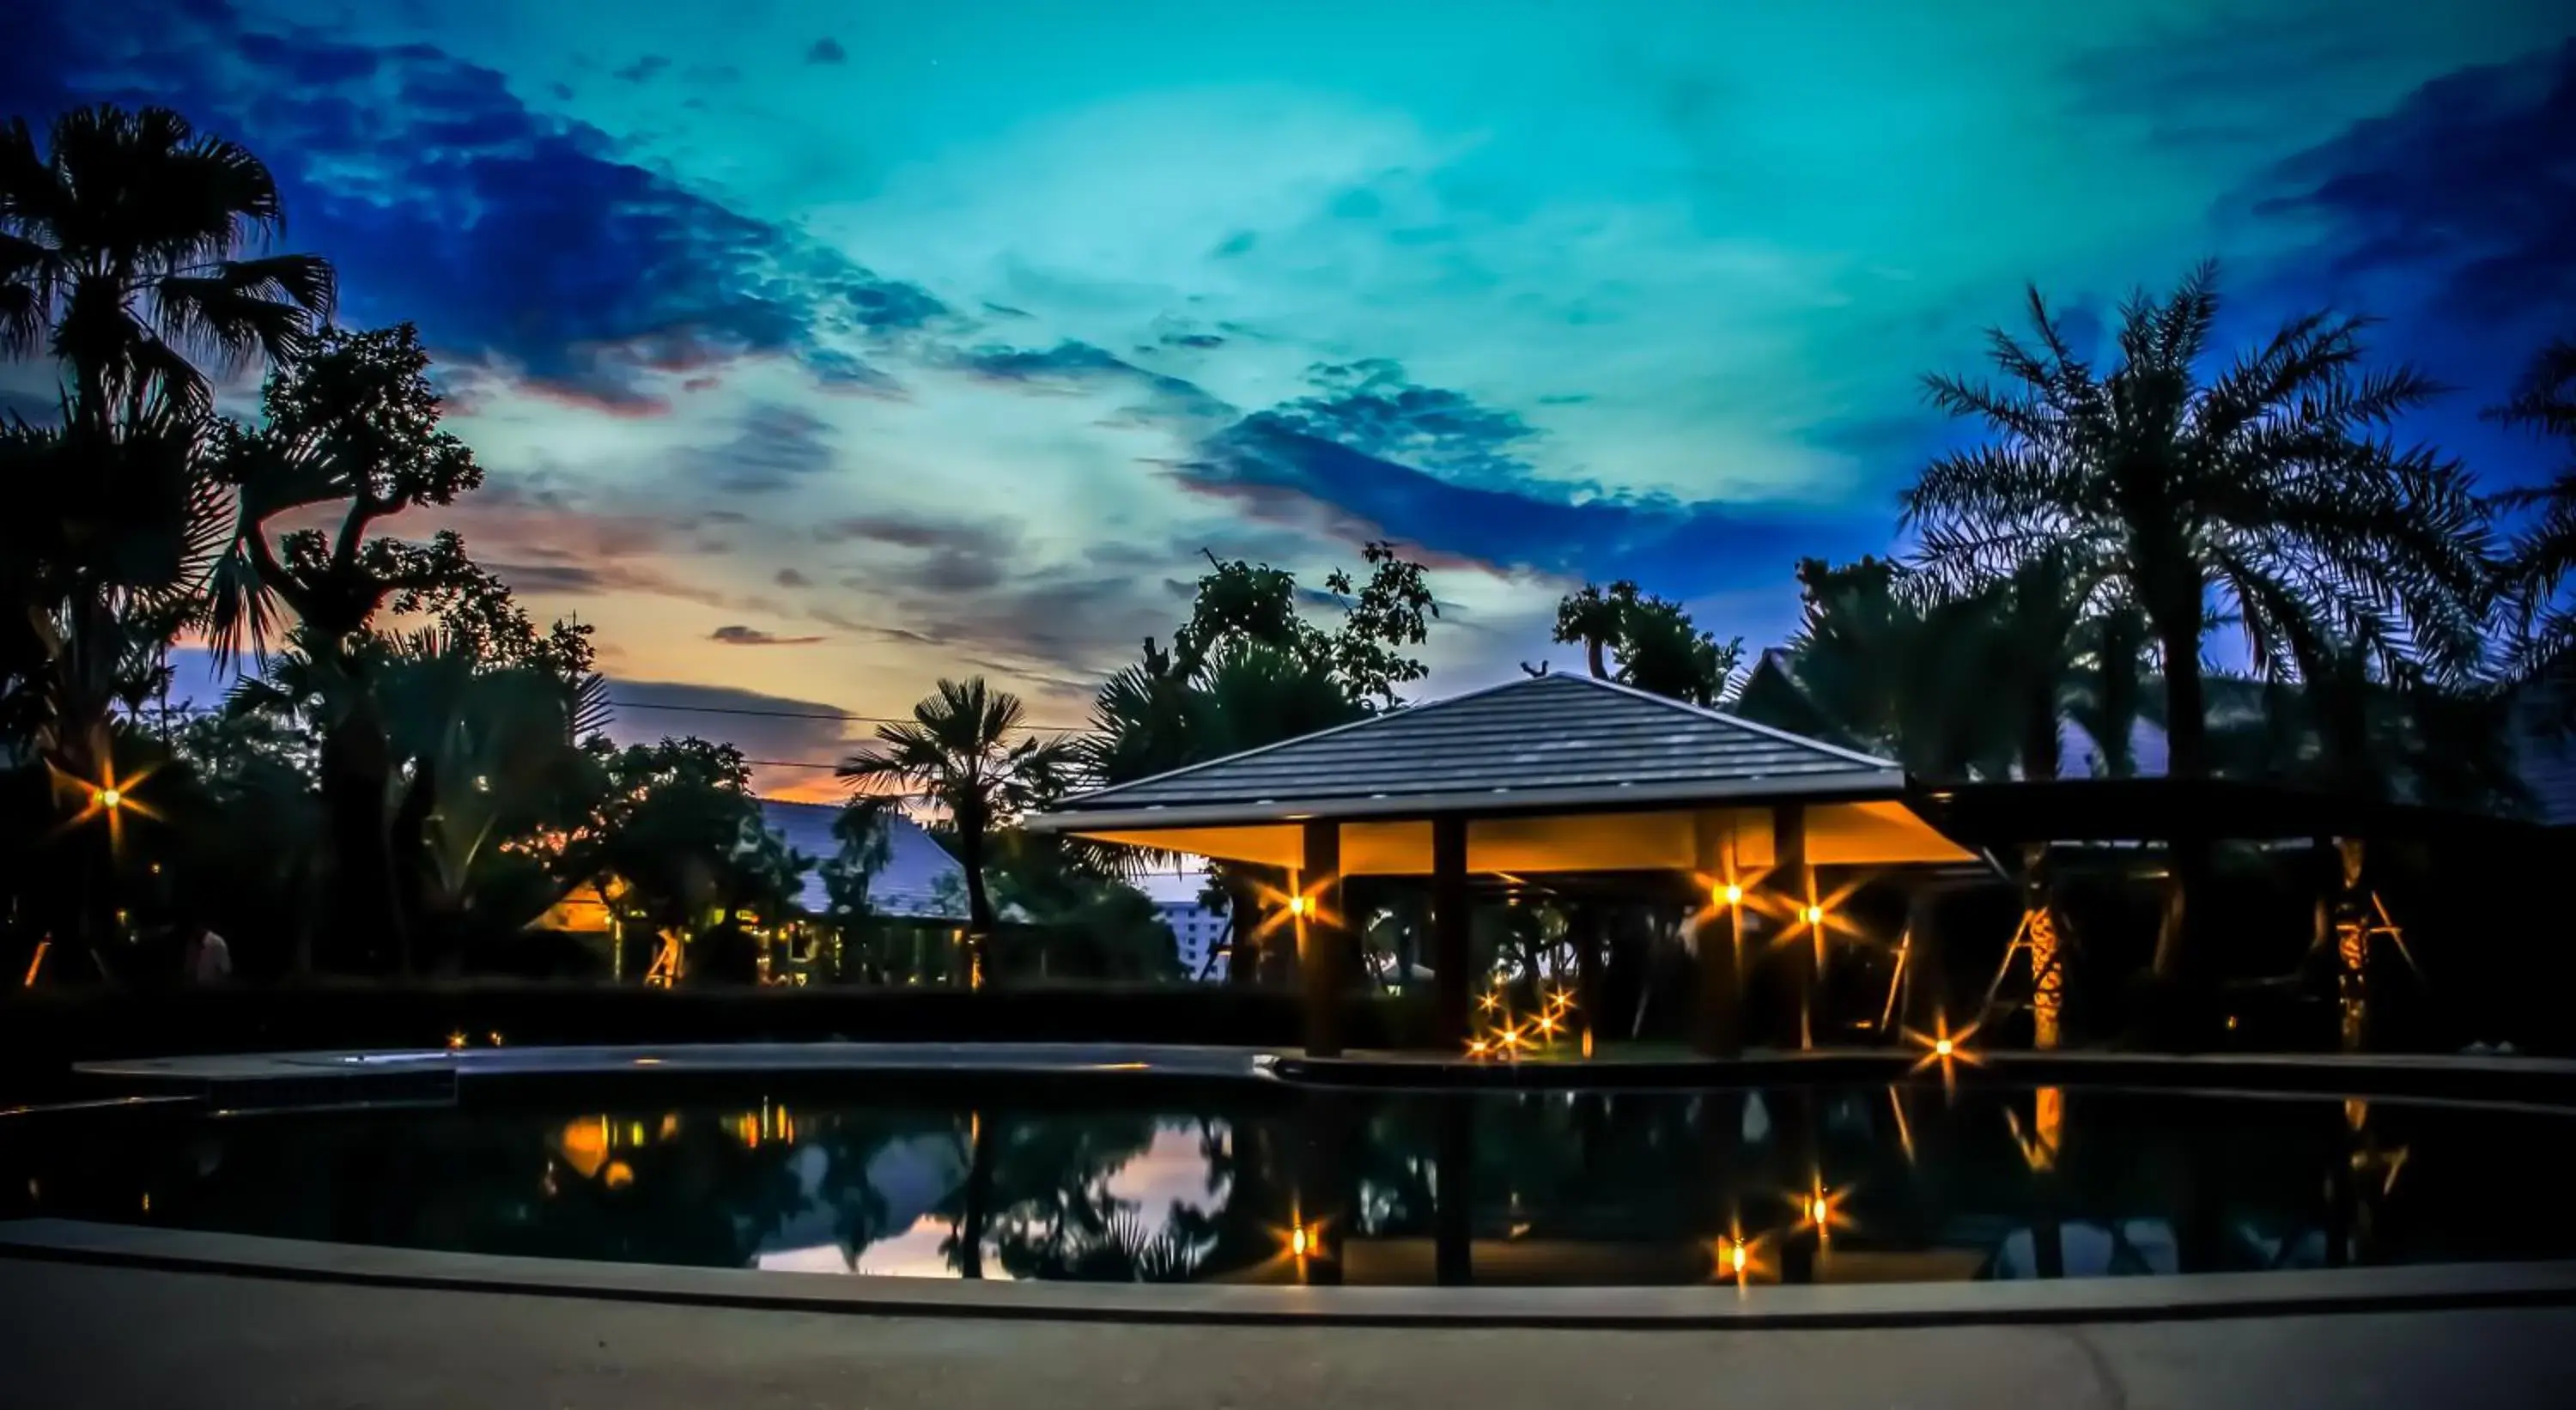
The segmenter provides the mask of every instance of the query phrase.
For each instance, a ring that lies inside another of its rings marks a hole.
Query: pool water
[[[877,1077],[717,1102],[483,1103],[447,1108],[244,1115],[51,1135],[0,1149],[0,1212],[473,1252],[845,1274],[1006,1279],[1545,1285],[1934,1281],[2116,1276],[2554,1257],[2576,1255],[2576,1213],[2548,1154],[2576,1148],[2576,1113],[2399,1103],[1926,1084],[1659,1093],[1369,1094],[1108,1082],[1062,1091],[1006,1082],[934,1088]]]

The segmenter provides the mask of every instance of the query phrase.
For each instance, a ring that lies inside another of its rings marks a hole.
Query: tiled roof
[[[1362,802],[1381,812],[1413,800],[1454,802],[1472,794],[1503,805],[1523,796],[1537,803],[1581,795],[1673,798],[1703,790],[1711,797],[1858,791],[1902,785],[1898,765],[1588,676],[1550,674],[1410,707],[1357,723],[1069,799],[1056,810],[1060,815],[1312,803],[1334,812]]]
[[[899,812],[888,814],[888,862],[870,881],[870,908],[881,914],[936,918],[964,919],[952,904],[941,899],[939,881],[945,876],[959,879],[950,894],[961,894],[963,871],[951,855],[920,826]],[[800,803],[763,799],[761,805],[764,826],[783,837],[790,849],[821,861],[836,856],[841,846],[830,829],[842,810],[838,805]],[[829,909],[828,891],[818,868],[805,874],[799,905],[818,915]]]

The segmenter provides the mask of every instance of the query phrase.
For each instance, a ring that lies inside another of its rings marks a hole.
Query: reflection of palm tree
[[[2480,662],[2479,611],[2486,575],[2484,510],[2464,470],[2426,448],[2396,449],[2383,428],[2436,390],[2414,370],[2363,373],[2362,321],[2315,314],[2296,319],[2214,379],[2201,375],[2219,305],[2213,267],[2202,266],[2161,302],[2138,296],[2124,308],[2117,363],[2101,372],[2074,349],[2036,292],[2030,298],[2037,348],[1998,332],[1992,343],[2003,386],[1936,376],[1929,385],[1945,410],[1986,422],[1998,440],[1937,459],[1905,496],[1908,523],[1921,532],[1930,569],[1966,587],[2010,574],[2040,553],[2059,555],[2077,588],[2138,605],[2162,656],[2170,772],[2203,777],[2209,763],[2200,648],[2213,595],[2243,627],[2252,656],[2269,675],[2294,673],[2289,634],[2307,628],[2367,647],[2394,676],[2462,677]],[[2186,957],[2184,894],[2206,862],[2204,845],[2177,851],[2175,906],[2157,950],[2157,972],[2172,976]]]

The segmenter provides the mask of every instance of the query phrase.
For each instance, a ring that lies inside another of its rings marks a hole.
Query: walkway
[[[0,1261],[0,1357],[12,1406],[81,1407],[475,1407],[479,1410],[761,1410],[776,1407],[1214,1410],[1623,1405],[2038,1407],[2069,1410],[2444,1406],[2444,1410],[2561,1406],[2576,1377],[2576,1308],[2249,1319],[2083,1327],[1709,1333],[1304,1329],[881,1318],[356,1287],[10,1260]]]

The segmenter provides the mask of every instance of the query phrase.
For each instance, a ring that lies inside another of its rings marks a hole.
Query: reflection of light
[[[1850,1221],[1840,1208],[1850,1189],[1828,1189],[1819,1174],[1812,1180],[1810,1190],[1797,1196],[1795,1202],[1799,1212],[1801,1229],[1813,1228],[1820,1243],[1827,1241],[1834,1229],[1848,1226]]]
[[[1486,1039],[1479,1038],[1469,1040],[1467,1047],[1467,1052],[1470,1057],[1479,1058],[1486,1056],[1489,1050],[1489,1045]]]
[[[631,1168],[623,1161],[612,1161],[605,1168],[602,1178],[607,1188],[614,1189],[623,1188],[633,1183],[634,1174]]]

